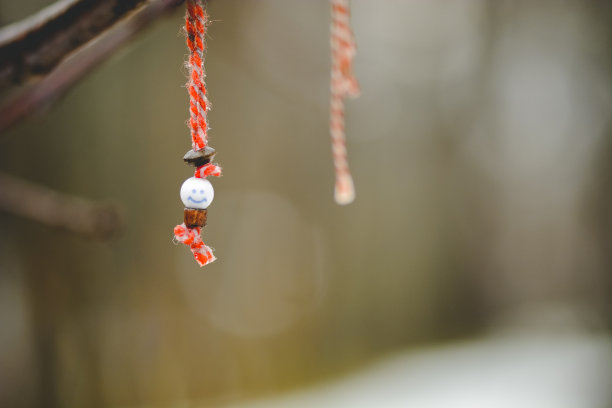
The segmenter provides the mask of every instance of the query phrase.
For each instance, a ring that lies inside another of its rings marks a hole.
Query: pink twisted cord
[[[348,164],[345,133],[345,114],[344,99],[348,96],[355,97],[359,95],[359,85],[352,73],[352,64],[356,51],[355,41],[350,26],[350,12],[348,0],[331,0],[332,17],[331,26],[331,55],[332,59],[330,88],[331,92],[330,103],[330,132],[332,143],[332,149],[335,172],[335,199],[337,203],[343,205],[351,203],[355,197],[354,185]]]

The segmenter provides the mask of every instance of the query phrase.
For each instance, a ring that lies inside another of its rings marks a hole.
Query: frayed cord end
[[[337,204],[342,205],[347,205],[353,202],[355,198],[355,192],[353,180],[350,174],[346,173],[338,175],[336,182],[335,189],[335,200]]]

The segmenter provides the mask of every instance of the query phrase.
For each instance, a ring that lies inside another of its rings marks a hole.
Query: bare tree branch
[[[36,14],[20,22],[8,26],[0,30],[0,89],[7,87],[11,84],[23,82],[33,75],[43,75],[48,73],[68,55],[76,49],[94,38],[142,4],[145,0],[61,0]]]
[[[87,73],[114,53],[114,51],[138,33],[160,17],[182,3],[185,0],[154,0],[127,20],[120,23],[112,30],[102,36],[94,43],[84,48],[56,68],[50,75],[26,88],[0,106],[0,138],[4,135],[4,131],[42,106],[60,96]],[[127,3],[140,3],[133,0],[131,1],[123,0]],[[108,3],[118,3],[113,0]],[[86,3],[82,0],[78,3]],[[102,32],[98,29],[97,34]]]
[[[27,182],[4,173],[0,173],[0,210],[16,215],[37,221],[48,226],[64,229],[73,233],[97,239],[107,239],[115,235],[121,229],[123,222],[120,212],[116,205],[98,203],[81,198],[62,194],[50,189]]]

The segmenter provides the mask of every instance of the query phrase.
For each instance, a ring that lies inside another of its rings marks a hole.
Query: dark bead
[[[190,228],[197,227],[203,227],[206,225],[207,217],[207,209],[198,209],[184,208],[184,222],[186,226]]]
[[[196,151],[192,150],[188,151],[184,156],[183,160],[188,163],[198,167],[202,166],[211,162],[214,157],[216,151],[213,147],[206,146],[204,149]]]

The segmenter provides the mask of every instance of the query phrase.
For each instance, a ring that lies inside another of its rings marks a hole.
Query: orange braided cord
[[[348,0],[331,0],[332,15],[330,40],[332,61],[330,91],[331,89],[330,108],[330,133],[332,141],[332,149],[336,180],[335,187],[335,199],[338,204],[350,204],[354,199],[355,195],[353,181],[348,165],[345,134],[344,99],[347,96],[355,97],[359,95],[359,85],[352,73],[352,64],[356,49],[354,37],[349,22],[350,13]]]
[[[187,85],[190,101],[190,115],[189,126],[191,130],[192,142],[193,150],[201,150],[206,146],[208,130],[207,111],[209,108],[209,103],[206,95],[204,63],[205,37],[208,18],[203,8],[201,0],[188,0],[185,22],[186,40],[189,51],[189,58],[187,64],[189,71],[189,80]]]

